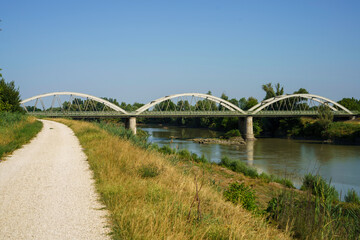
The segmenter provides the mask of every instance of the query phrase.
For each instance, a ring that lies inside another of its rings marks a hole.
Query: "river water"
[[[160,145],[169,145],[173,148],[182,149],[186,149],[199,155],[204,154],[207,159],[213,162],[219,162],[222,156],[225,156],[242,161],[258,169],[258,171],[285,177],[293,181],[296,187],[300,187],[302,178],[306,173],[319,174],[329,181],[333,184],[343,197],[348,189],[354,188],[360,194],[360,146],[336,145],[326,144],[316,141],[294,140],[271,138],[258,139],[243,146],[231,146],[215,144],[211,144],[207,145],[195,143],[188,139],[197,138],[216,137],[221,135],[222,133],[205,129],[192,128],[149,126],[139,127],[150,134],[149,141]]]

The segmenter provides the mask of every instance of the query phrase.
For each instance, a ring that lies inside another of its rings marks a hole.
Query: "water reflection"
[[[249,142],[243,146],[232,146],[212,144],[210,145],[194,143],[189,139],[203,137],[217,137],[223,133],[203,129],[187,128],[169,127],[165,128],[157,127],[141,127],[151,135],[149,140],[160,145],[169,144],[174,148],[182,149],[185,148],[200,155],[204,155],[208,159],[213,162],[219,162],[222,156],[227,156],[233,159],[238,159],[245,162],[257,168],[260,172],[264,171],[268,173],[273,174],[292,179],[298,187],[301,185],[302,178],[307,172],[318,173],[333,183],[339,191],[346,192],[348,188],[353,188],[360,193],[360,146],[345,146],[324,144],[314,141],[301,141],[282,139],[259,139],[253,142]]]
[[[253,165],[254,155],[254,146],[255,142],[253,141],[248,141],[246,145],[246,149],[247,161],[248,165],[252,166]]]

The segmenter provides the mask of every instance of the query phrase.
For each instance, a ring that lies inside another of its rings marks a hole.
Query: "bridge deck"
[[[261,111],[256,114],[235,112],[236,111],[185,111],[181,112],[177,111],[162,111],[164,112],[156,111],[147,111],[140,114],[133,112],[126,114],[121,112],[111,111],[69,111],[55,112],[48,111],[46,112],[41,111],[37,112],[28,112],[29,115],[49,117],[61,117],[84,118],[127,118],[132,117],[153,118],[176,117],[245,117],[249,116],[258,117],[300,117],[304,116],[313,117],[319,116],[317,111]],[[352,115],[344,111],[336,111],[338,112],[333,112],[334,116],[341,117],[349,117],[359,115],[357,111]]]

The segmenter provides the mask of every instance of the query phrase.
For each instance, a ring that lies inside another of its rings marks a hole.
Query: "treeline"
[[[275,137],[307,137],[323,139],[330,138],[339,137],[339,131],[332,131],[341,123],[333,123],[333,117],[328,108],[321,106],[316,108],[319,112],[319,116],[317,119],[309,118],[254,118],[254,132],[255,136]],[[238,118],[223,117],[219,118],[211,118],[169,118],[139,119],[138,121],[142,123],[152,124],[157,123],[181,126],[206,128],[223,131],[228,131],[239,128],[238,123]],[[191,106],[189,103],[180,101],[176,104],[170,100],[157,105],[154,110],[168,111],[193,110],[194,106]],[[236,99],[230,97],[223,93],[221,98],[232,103],[242,109],[247,110],[259,103],[260,101],[253,97]],[[264,100],[285,94],[284,88],[279,83],[274,85],[269,83],[261,86],[265,93]],[[353,98],[344,98],[338,102],[350,110],[356,111],[360,111],[360,100]],[[124,102],[120,104],[114,99],[106,99],[128,111],[134,111],[144,104],[137,103],[131,105]],[[204,110],[215,110],[216,106],[214,102],[205,99],[200,102]],[[342,133],[346,134],[354,131],[354,127],[346,125],[340,129],[347,129]],[[297,105],[305,109],[311,109],[310,105],[305,107],[303,102],[289,102],[293,105]],[[309,93],[306,89],[302,88],[292,93],[294,94]],[[356,138],[357,134],[351,133],[351,138]],[[279,108],[286,108],[285,103]],[[217,110],[221,110],[219,105]],[[211,94],[210,90],[207,94]]]

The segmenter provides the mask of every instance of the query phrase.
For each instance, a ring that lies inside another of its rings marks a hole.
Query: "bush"
[[[304,179],[303,180],[303,184],[300,189],[303,190],[309,190],[313,195],[321,197],[325,200],[332,201],[334,201],[339,199],[339,195],[335,188],[336,187],[331,186],[320,176],[319,175],[315,175],[315,176],[309,173],[310,174],[305,175]]]
[[[348,190],[347,194],[346,194],[344,199],[346,203],[347,202],[350,203],[360,204],[360,199],[358,195],[357,194],[354,189],[350,189],[352,190]]]
[[[180,150],[179,150],[177,154],[183,159],[186,160],[190,160],[191,158],[191,153],[186,149],[182,149]]]
[[[253,211],[257,210],[258,208],[256,204],[256,197],[254,191],[249,187],[244,185],[244,183],[238,184],[240,183],[234,183],[230,184],[229,189],[224,192],[224,196],[226,200],[230,201],[235,204],[241,204],[244,208],[248,210]]]
[[[173,149],[168,145],[166,145],[162,146],[159,150],[160,153],[171,155],[169,154],[175,154],[175,150]]]
[[[225,133],[224,137],[228,139],[232,137],[237,137],[241,136],[241,134],[239,130],[238,129],[234,129],[232,130],[231,130]]]

